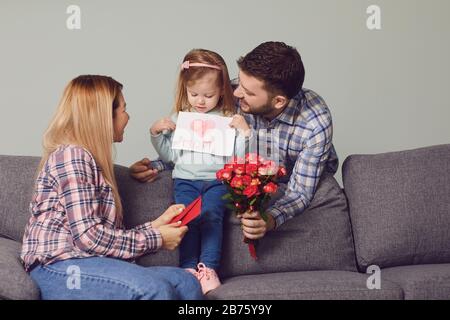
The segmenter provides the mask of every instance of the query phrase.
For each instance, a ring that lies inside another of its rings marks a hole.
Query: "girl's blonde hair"
[[[194,82],[204,76],[205,74],[214,72],[217,73],[217,84],[222,90],[222,95],[218,103],[217,107],[221,108],[223,114],[227,116],[235,114],[236,110],[234,102],[233,93],[230,83],[228,70],[224,60],[220,55],[215,52],[204,49],[193,49],[184,57],[183,62],[188,62],[192,64],[199,63],[220,67],[220,70],[203,66],[199,66],[191,67],[186,69],[182,68],[179,74],[176,91],[174,107],[174,112],[186,111],[190,111],[192,107],[189,103],[186,89],[188,84]]]
[[[95,75],[82,75],[69,82],[65,89],[58,107],[43,137],[43,155],[37,172],[41,171],[50,154],[62,145],[71,144],[80,146],[85,148],[90,152],[101,169],[105,181],[111,186],[114,197],[117,215],[122,219],[122,206],[114,173],[114,166],[112,156],[114,133],[113,124],[114,110],[119,107],[119,100],[123,86],[111,77]]]

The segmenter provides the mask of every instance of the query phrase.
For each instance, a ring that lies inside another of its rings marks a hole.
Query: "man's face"
[[[248,113],[256,115],[268,115],[272,114],[275,110],[270,100],[268,92],[264,88],[264,83],[260,80],[241,71],[239,73],[239,86],[235,90],[233,95],[239,99],[239,104],[241,109],[244,113]]]

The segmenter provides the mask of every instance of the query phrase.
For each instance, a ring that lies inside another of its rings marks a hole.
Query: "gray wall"
[[[156,157],[148,138],[148,128],[152,122],[168,113],[172,103],[175,79],[181,58],[191,48],[200,47],[218,51],[226,59],[232,77],[237,75],[236,59],[266,40],[280,40],[295,46],[301,52],[307,71],[305,86],[316,91],[324,97],[333,112],[335,130],[334,141],[341,160],[353,153],[376,153],[446,143],[450,143],[450,105],[447,95],[450,89],[450,0],[271,0],[215,0],[115,1],[97,0],[49,1],[0,0],[0,106],[1,110],[0,141],[0,154],[40,155],[42,134],[57,104],[66,83],[75,76],[86,73],[111,75],[125,85],[124,92],[131,118],[123,143],[117,146],[116,162],[127,166],[145,156]],[[372,4],[381,6],[382,30],[370,31],[366,26],[366,8]],[[74,3],[81,7],[81,30],[68,30],[66,8]]]

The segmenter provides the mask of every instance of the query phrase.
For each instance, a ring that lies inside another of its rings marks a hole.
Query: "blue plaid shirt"
[[[333,130],[331,113],[323,99],[313,91],[303,88],[289,103],[282,113],[272,120],[268,121],[260,116],[242,113],[252,130],[252,134],[250,138],[250,151],[252,151],[252,145],[259,144],[258,152],[261,152],[261,146],[274,146],[273,151],[278,147],[278,152],[277,156],[280,163],[286,167],[288,173],[284,181],[280,181],[279,189],[281,196],[268,207],[267,212],[273,216],[278,227],[291,218],[303,212],[309,205],[314,195],[322,173],[327,172],[334,174],[338,168],[338,158],[332,143]],[[153,166],[159,170],[171,169],[171,166],[160,161],[152,161]],[[269,149],[269,155],[273,157],[274,153]],[[237,85],[236,79],[231,84]]]

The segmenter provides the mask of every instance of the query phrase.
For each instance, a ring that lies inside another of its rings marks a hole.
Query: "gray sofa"
[[[324,176],[321,180],[314,198],[309,209],[274,231],[269,233],[258,245],[259,260],[254,261],[250,258],[246,247],[242,242],[241,230],[235,218],[228,215],[224,233],[223,261],[220,273],[224,284],[207,295],[211,299],[450,299],[450,144],[420,149],[375,155],[354,155],[347,158],[343,165],[344,192],[332,176]],[[22,269],[19,259],[22,235],[29,216],[28,205],[32,190],[35,169],[39,161],[37,157],[0,156],[0,297],[4,299],[39,299],[39,291],[31,279]],[[172,201],[170,172],[162,173],[160,179],[151,184],[142,184],[129,177],[127,167],[117,166],[116,171],[123,199],[127,226],[131,227],[157,217]],[[144,265],[177,265],[178,251],[163,251],[139,258],[138,263]],[[380,273],[365,273],[374,265],[381,269]]]

